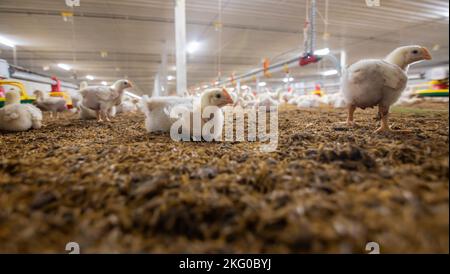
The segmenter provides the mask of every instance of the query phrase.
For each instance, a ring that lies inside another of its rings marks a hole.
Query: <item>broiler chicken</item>
[[[113,85],[109,86],[92,86],[84,88],[80,92],[83,98],[82,102],[82,106],[89,109],[95,111],[98,122],[102,122],[104,117],[105,121],[110,121],[109,113],[113,107],[121,104],[123,95],[125,89],[133,87],[132,86],[131,82],[127,80],[117,80]]]
[[[57,116],[58,112],[61,112],[67,110],[67,105],[65,99],[60,97],[52,97],[48,95],[49,94],[40,90],[36,90],[35,89],[34,94],[36,97],[36,106],[43,111],[50,111],[50,115],[53,116],[54,112]]]
[[[24,131],[28,130],[32,128],[37,129],[42,126],[42,111],[33,105],[29,104],[21,104],[20,99],[20,93],[15,90],[6,92],[6,99],[4,108],[0,108],[0,130],[11,131]]]
[[[171,110],[177,107],[184,107],[190,111],[190,122],[191,128],[190,132],[193,133],[192,126],[193,125],[192,120],[195,113],[202,114],[206,107],[213,106],[222,107],[229,104],[233,104],[233,101],[229,93],[224,89],[212,89],[204,92],[199,98],[193,97],[176,97],[174,96],[149,98],[145,95],[142,100],[142,108],[146,116],[146,128],[148,132],[162,131],[163,132],[169,132],[172,125],[178,120],[170,117]],[[221,134],[223,125],[223,113],[219,108],[218,111],[213,113],[215,121],[218,123],[214,125],[215,131]],[[201,118],[201,127],[207,122],[211,119]],[[216,139],[218,136],[216,135],[212,138]],[[199,136],[192,136],[195,138],[199,138]],[[198,102],[195,100],[201,100]]]
[[[412,45],[398,48],[393,51],[384,59],[372,59],[362,60],[350,66],[344,73],[342,80],[342,91],[348,107],[348,112],[347,125],[354,125],[353,113],[357,107],[364,109],[364,108],[378,106],[379,112],[381,119],[381,125],[375,132],[391,131],[388,124],[389,107],[396,102],[405,88],[407,83],[407,71],[410,64],[424,60],[429,60],[432,58],[428,50],[424,47]]]

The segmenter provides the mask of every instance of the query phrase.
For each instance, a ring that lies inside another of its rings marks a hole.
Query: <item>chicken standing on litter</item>
[[[60,97],[52,97],[48,95],[49,94],[40,90],[36,90],[35,89],[34,94],[36,97],[36,106],[43,111],[50,111],[50,114],[52,118],[54,113],[55,113],[57,118],[58,113],[67,110],[67,105],[65,99]]]
[[[82,103],[81,103],[83,107],[90,109],[96,112],[96,115],[98,122],[102,122],[104,117],[105,121],[110,121],[109,113],[112,107],[120,105],[122,101],[123,94],[125,89],[133,87],[132,86],[131,82],[127,80],[118,80],[111,86],[90,86],[80,90],[80,92],[83,98]]]
[[[42,126],[42,113],[40,109],[31,104],[21,104],[20,99],[20,94],[17,90],[7,91],[5,98],[5,106],[2,108],[0,108],[0,130],[11,131],[24,131],[28,130],[32,128],[37,129]]]
[[[145,126],[148,132],[153,132],[158,131],[165,132],[169,132],[173,123],[174,123],[178,120],[173,118],[170,115],[171,110],[176,107],[185,107],[190,110],[191,128],[190,132],[193,133],[192,126],[193,113],[198,113],[202,114],[206,107],[213,106],[222,107],[229,104],[233,104],[233,101],[230,95],[225,89],[216,88],[205,91],[199,98],[191,97],[179,97],[173,96],[149,98],[145,95],[142,99],[142,109],[146,116]],[[216,122],[214,125],[215,132],[221,134],[223,125],[223,115],[222,110],[218,109],[219,110],[213,113]],[[201,127],[211,119],[201,118]],[[196,99],[200,100],[199,104],[195,104]],[[214,140],[219,136],[212,136]]]
[[[369,107],[378,106],[379,112],[381,119],[381,125],[375,132],[381,132],[390,131],[388,121],[389,107],[396,102],[405,88],[407,83],[407,71],[410,64],[424,60],[430,60],[431,56],[428,50],[424,47],[412,45],[398,48],[393,51],[383,60],[375,59],[362,60],[350,66],[344,73],[342,80],[342,91],[348,106],[348,112],[347,125],[354,125],[353,117],[354,111],[358,107],[363,109]]]

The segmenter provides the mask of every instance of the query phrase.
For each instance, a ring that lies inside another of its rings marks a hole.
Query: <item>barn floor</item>
[[[361,127],[349,130],[336,122],[345,120],[345,111],[328,109],[302,110],[287,107],[280,110],[279,121],[280,136],[278,150],[272,153],[259,152],[260,143],[211,143],[173,142],[168,135],[145,133],[142,114],[119,115],[111,124],[98,124],[94,121],[80,121],[69,114],[58,120],[45,117],[46,128],[27,132],[0,134],[0,252],[38,252],[63,253],[67,242],[78,241],[82,253],[198,252],[225,253],[260,252],[279,253],[315,252],[362,253],[368,241],[378,242],[382,253],[449,252],[449,143],[448,104],[428,103],[394,109],[391,120],[397,128],[412,129],[413,133],[376,135],[371,132],[376,128],[375,110],[357,111],[356,118]]]

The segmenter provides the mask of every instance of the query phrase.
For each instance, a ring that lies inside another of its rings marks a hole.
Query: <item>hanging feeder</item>
[[[270,72],[269,71],[270,63],[268,58],[265,58],[263,62],[263,72],[265,77],[270,77],[272,76]]]
[[[73,20],[73,14],[74,16],[73,12],[67,11],[62,11],[61,14],[62,17],[64,22],[72,22]]]

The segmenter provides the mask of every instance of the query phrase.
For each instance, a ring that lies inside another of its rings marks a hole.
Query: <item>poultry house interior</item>
[[[449,253],[449,105],[448,101],[449,53],[449,2],[443,0],[389,1],[303,0],[299,1],[177,0],[173,1],[105,0],[1,0],[0,9],[0,253],[69,253],[75,245],[77,253],[264,254],[343,253]]]

